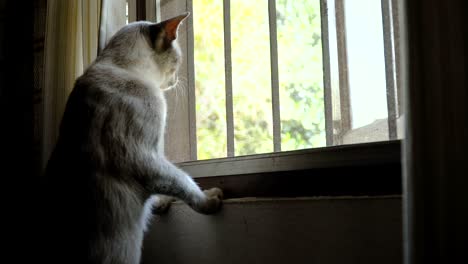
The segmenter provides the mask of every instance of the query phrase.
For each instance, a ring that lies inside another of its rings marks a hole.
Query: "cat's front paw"
[[[213,198],[217,198],[221,200],[222,200],[224,195],[223,196],[223,191],[219,188],[215,188],[217,187],[209,189],[208,190],[204,190],[205,195],[208,197]]]
[[[155,200],[154,204],[153,205],[153,214],[161,215],[167,213],[169,209],[171,206],[172,202],[176,201],[176,199],[172,197],[166,196],[158,196]]]
[[[195,210],[203,214],[213,214],[217,212],[221,209],[222,206],[223,192],[221,189],[217,188],[212,188],[204,191],[205,197],[205,199],[201,203],[197,205],[197,209],[196,207]]]

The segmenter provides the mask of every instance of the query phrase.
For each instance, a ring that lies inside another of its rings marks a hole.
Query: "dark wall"
[[[404,147],[404,194],[405,250],[405,261],[412,264],[435,263],[468,263],[468,200],[467,196],[468,182],[468,104],[468,18],[466,14],[468,7],[467,0],[440,1],[436,0],[412,0],[407,2],[408,61],[408,76],[407,103],[408,121],[406,143]]]
[[[225,201],[222,212],[209,216],[198,214],[185,204],[175,203],[166,215],[155,217],[146,235],[143,250],[142,263],[147,264],[169,263],[174,264],[194,263],[213,264],[262,263],[275,264],[300,264],[304,263],[337,264],[353,263],[366,264],[402,264],[401,217],[401,199],[397,197],[336,197],[306,198],[293,199],[264,199],[248,198]]]
[[[39,207],[35,199],[38,189],[36,184],[38,179],[37,174],[34,169],[34,161],[35,157],[33,149],[34,141],[34,125],[33,96],[34,82],[33,63],[34,1],[28,1],[0,0],[0,138],[1,142],[0,149],[0,192],[2,196],[1,210],[2,222],[2,239],[7,247],[3,252],[13,257],[13,261],[1,261],[7,257],[2,254],[0,262],[23,263],[26,258],[35,256],[33,242],[34,238],[31,231],[34,227],[28,226],[30,215],[35,215]]]
[[[1,63],[0,70],[0,101],[2,152],[2,163],[4,163],[3,171],[6,172],[10,169],[17,175],[23,175],[27,176],[33,174],[32,162],[33,158],[32,150],[33,130],[33,106],[32,102],[33,90],[33,1],[0,1],[0,59]]]
[[[44,47],[45,24],[47,0],[25,1],[10,1],[0,0],[0,122],[2,145],[2,162],[5,171],[7,167],[13,169],[17,175],[39,176],[41,167],[40,146],[42,134],[42,104]]]

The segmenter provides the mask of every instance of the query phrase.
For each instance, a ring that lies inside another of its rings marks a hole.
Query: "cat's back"
[[[157,109],[157,95],[151,93],[151,88],[132,76],[126,71],[110,66],[97,64],[92,66],[81,76],[76,80],[75,85],[68,99],[66,107],[62,120],[58,140],[47,166],[44,181],[41,187],[45,194],[42,201],[47,217],[43,223],[48,236],[54,241],[50,245],[59,251],[51,254],[48,258],[57,258],[50,263],[57,263],[61,261],[69,262],[61,257],[75,255],[78,262],[89,257],[80,254],[88,251],[83,246],[95,239],[97,225],[103,222],[103,216],[98,212],[108,212],[101,208],[107,201],[100,190],[110,187],[114,179],[124,180],[116,168],[124,159],[128,159],[128,147],[137,141],[144,140],[145,135],[135,133],[146,123],[149,127],[154,121],[154,114],[147,113]],[[112,224],[108,220],[104,222],[108,226]]]
[[[165,101],[162,93],[130,71],[113,65],[108,63],[95,63],[80,77],[76,81],[75,86],[68,100],[67,105],[61,126],[60,136],[67,137],[70,135],[75,139],[81,139],[80,145],[86,143],[87,140],[100,138],[105,135],[111,135],[115,136],[123,130],[127,130],[125,135],[132,139],[132,134],[128,130],[133,128],[137,130],[144,129],[144,125],[151,127],[154,125],[160,125],[161,117],[165,115]],[[81,131],[84,134],[78,135],[74,134]],[[124,124],[126,128],[122,127]]]
[[[84,74],[77,79],[68,100],[61,122],[58,140],[48,164],[48,171],[58,170],[61,174],[66,168],[75,167],[73,171],[85,172],[80,170],[95,170],[97,166],[106,166],[106,160],[116,161],[115,156],[123,156],[130,154],[127,149],[129,146],[141,144],[157,145],[159,138],[154,132],[163,129],[165,116],[165,102],[163,96],[157,92],[149,85],[127,70],[120,68],[108,63],[96,62],[88,68]],[[109,155],[115,157],[109,159]]]

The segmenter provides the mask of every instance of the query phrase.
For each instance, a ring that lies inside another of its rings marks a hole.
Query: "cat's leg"
[[[155,214],[159,214],[160,215],[166,213],[169,209],[171,205],[172,201],[173,202],[177,200],[173,197],[165,195],[157,194],[159,195],[154,195],[153,209],[153,213]]]
[[[223,193],[221,189],[217,188],[213,188],[208,190],[202,191],[199,187],[189,175],[168,161],[163,157],[153,156],[153,164],[152,169],[156,171],[156,175],[151,180],[152,182],[151,191],[156,194],[161,194],[171,196],[179,199],[185,202],[197,212],[205,214],[211,214],[217,212],[220,208],[222,204]]]

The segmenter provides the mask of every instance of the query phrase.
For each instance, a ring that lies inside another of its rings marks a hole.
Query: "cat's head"
[[[161,89],[165,90],[174,87],[178,81],[177,73],[182,60],[182,54],[177,41],[177,37],[178,29],[184,19],[188,17],[189,13],[184,14],[158,23],[153,23],[145,21],[132,22],[121,29],[112,37],[100,56],[106,59],[110,59],[116,65],[133,70],[145,77],[151,77]]]

